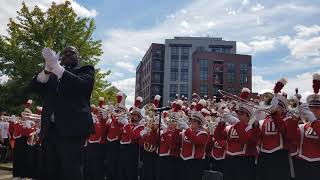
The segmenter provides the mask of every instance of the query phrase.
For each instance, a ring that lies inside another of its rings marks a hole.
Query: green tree
[[[7,75],[11,79],[0,87],[0,105],[4,110],[17,113],[22,109],[21,105],[29,98],[34,99],[36,104],[41,104],[39,97],[32,92],[29,85],[31,80],[36,72],[40,72],[43,68],[44,64],[44,60],[41,54],[42,47],[49,47],[57,52],[68,46],[75,46],[79,51],[82,65],[90,64],[96,66],[102,53],[102,44],[100,40],[95,40],[91,37],[95,29],[95,19],[78,17],[72,8],[70,2],[68,1],[61,4],[52,3],[50,8],[44,12],[37,6],[30,10],[25,3],[22,3],[22,7],[15,19],[10,19],[8,25],[8,35],[4,36],[0,36],[0,73]],[[92,98],[94,102],[101,95],[106,97],[113,96],[114,92],[108,92],[109,83],[105,79],[111,72],[104,73],[97,68],[96,75],[96,82]]]

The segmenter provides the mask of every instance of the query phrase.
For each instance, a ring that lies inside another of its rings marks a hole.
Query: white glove
[[[125,125],[128,124],[128,119],[126,115],[121,115],[123,116],[119,116],[118,120],[121,124]]]
[[[143,137],[148,134],[148,131],[146,129],[142,129],[144,130],[140,131],[140,137]]]
[[[302,103],[304,104],[299,105],[298,109],[300,114],[301,113],[304,111],[309,110],[309,107],[307,103]]]
[[[188,127],[187,123],[183,121],[179,121],[177,125],[178,129],[184,130],[182,129],[187,129]]]
[[[102,114],[102,118],[105,119],[109,118],[108,117],[108,113],[109,115],[108,111],[107,111],[103,109],[101,113]]]
[[[162,122],[160,128],[163,130],[167,129],[167,125],[163,123]]]
[[[51,68],[51,72],[58,76],[59,80],[61,78],[63,73],[65,69],[59,64],[59,54],[60,53],[56,54],[49,48],[45,48],[42,50],[42,54],[46,61],[46,67],[47,65],[50,70]]]
[[[308,121],[312,123],[313,122],[317,120],[317,119],[314,114],[314,113],[309,110],[302,110],[304,111],[300,112],[300,114],[302,118],[307,120]]]
[[[45,70],[50,71],[48,72],[52,72],[52,63],[59,60],[60,54],[61,53],[56,53],[49,48],[45,47],[42,51],[42,56],[44,57],[45,61]]]
[[[223,120],[227,122],[232,125],[233,125],[241,121],[236,117],[231,114],[226,114],[223,119],[225,119]]]

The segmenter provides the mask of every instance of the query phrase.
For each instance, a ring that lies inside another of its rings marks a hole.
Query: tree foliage
[[[71,3],[67,1],[61,4],[52,3],[48,10],[44,12],[37,6],[31,9],[23,2],[22,7],[15,19],[10,19],[8,25],[8,35],[0,36],[0,72],[6,75],[10,78],[8,82],[0,86],[0,106],[5,110],[12,112],[17,112],[21,110],[21,106],[29,98],[34,99],[36,103],[41,104],[40,100],[37,95],[33,94],[30,88],[30,82],[36,72],[40,72],[43,68],[44,64],[44,60],[41,54],[42,47],[49,47],[58,52],[68,46],[75,46],[79,51],[82,65],[90,64],[96,66],[100,60],[99,58],[102,54],[102,44],[100,40],[94,40],[92,36],[95,29],[95,23],[94,19],[78,17],[74,10],[71,7]],[[102,94],[107,100],[109,96],[113,96],[115,92],[108,90],[109,84],[105,79],[111,72],[103,72],[97,69],[95,78],[96,82],[94,89],[92,100],[96,101]]]

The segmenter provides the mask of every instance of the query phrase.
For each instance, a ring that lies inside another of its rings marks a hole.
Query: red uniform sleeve
[[[171,149],[179,149],[181,146],[182,138],[180,134],[180,131],[176,130],[177,131],[172,132],[171,136],[168,136],[167,138],[170,150]]]
[[[285,122],[279,113],[274,113],[271,115],[277,129],[281,134],[285,134],[286,130],[286,124]]]
[[[320,137],[320,120],[315,120],[317,121],[314,121],[311,125],[314,130],[319,137]]]
[[[125,129],[127,134],[131,137],[131,140],[136,140],[140,138],[140,132],[145,128],[142,126],[138,127],[137,129],[133,130],[134,127],[132,125],[128,124],[125,126],[124,125],[124,129]]]
[[[297,145],[299,144],[300,134],[299,128],[298,125],[299,122],[296,120],[288,120],[287,123],[287,128],[288,126],[286,133],[286,139],[287,139],[293,144]]]
[[[227,140],[227,132],[225,130],[225,124],[224,122],[220,122],[216,128],[214,132],[214,139],[218,141],[221,140]]]
[[[147,134],[144,138],[145,141],[151,144],[156,145],[157,143],[158,137],[157,130],[152,130],[151,132]]]
[[[206,145],[208,136],[207,134],[203,134],[197,135],[193,132],[192,131],[190,128],[188,128],[185,133],[185,134],[190,140],[193,144],[198,145]]]

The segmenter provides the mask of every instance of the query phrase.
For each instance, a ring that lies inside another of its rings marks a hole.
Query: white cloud
[[[241,0],[241,4],[245,6],[249,4],[251,2],[248,0]]]
[[[1,35],[6,34],[7,24],[9,22],[9,18],[13,18],[17,16],[17,11],[21,9],[23,0],[2,0],[0,4],[0,23],[1,21],[0,28],[0,33]],[[84,17],[94,17],[98,14],[97,13],[95,9],[88,9],[80,4],[76,1],[75,0],[71,0],[71,6],[79,16]],[[38,5],[42,10],[46,10],[51,4],[53,1],[57,3],[61,3],[65,1],[66,0],[40,0],[34,1],[36,0],[24,0],[27,6],[32,7],[36,5]]]
[[[320,30],[320,26],[316,25],[315,25],[308,27],[301,25],[297,25],[295,28],[295,30],[297,34],[298,37],[308,37],[312,35],[316,35],[319,34]]]
[[[288,82],[286,86],[284,87],[283,91],[285,92],[290,96],[294,95],[295,91],[295,87],[299,89],[299,92],[302,96],[303,101],[305,101],[307,96],[313,93],[312,84],[312,77],[313,73],[320,73],[320,70],[319,70],[315,72],[310,72],[299,74],[293,77],[289,78],[288,77]],[[252,80],[253,84],[253,92],[259,92],[269,89],[267,90],[272,90],[277,80],[272,81],[270,80],[265,80],[262,76],[256,75],[254,75]]]
[[[115,65],[119,68],[121,68],[128,71],[129,72],[134,73],[135,72],[135,68],[134,65],[128,62],[117,62]]]
[[[255,6],[251,7],[251,11],[255,12],[260,11],[264,9],[264,6],[259,3],[258,2]]]

